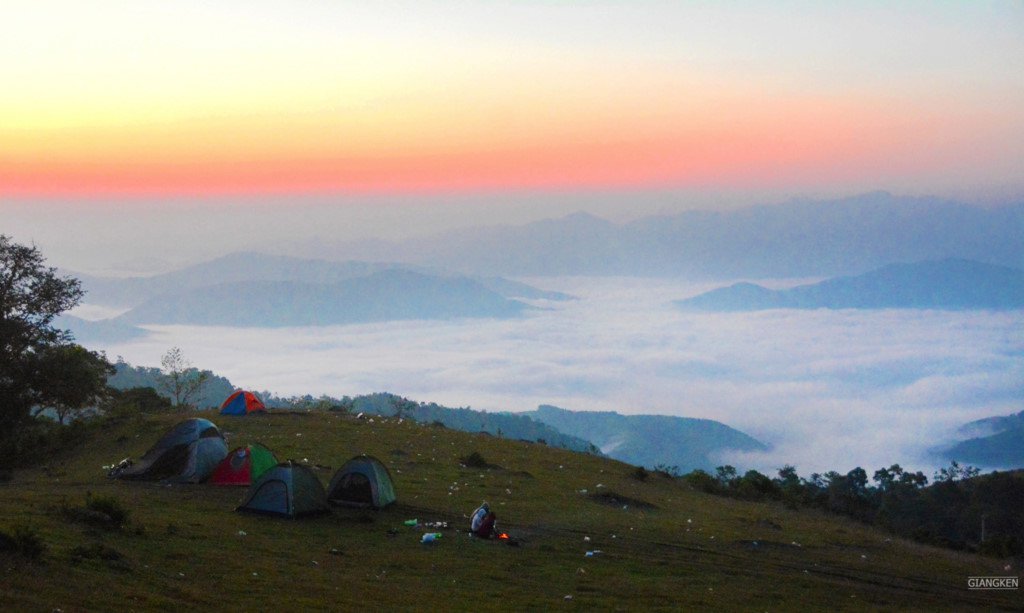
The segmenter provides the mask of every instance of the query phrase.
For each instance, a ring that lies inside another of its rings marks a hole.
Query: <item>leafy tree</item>
[[[778,486],[767,476],[755,470],[748,470],[742,477],[736,480],[734,486],[739,497],[756,500],[762,499],[766,497],[773,497],[779,493]]]
[[[95,392],[105,379],[102,356],[84,350],[62,349],[72,347],[70,334],[53,326],[54,317],[77,305],[84,293],[77,279],[60,276],[54,268],[45,265],[43,256],[36,247],[17,244],[5,235],[0,235],[0,464],[15,462],[19,439],[32,419],[33,408],[40,406],[72,408],[95,397]],[[60,372],[77,382],[60,388],[53,378],[55,372]]]
[[[729,487],[738,479],[736,468],[730,465],[726,465],[724,466],[720,466],[716,468],[716,477],[722,487]]]
[[[150,414],[170,412],[173,407],[172,403],[165,397],[160,395],[151,387],[143,387],[139,386],[122,390],[110,388],[108,402],[109,414],[129,415],[136,414]]]
[[[966,465],[962,466],[956,461],[952,461],[949,467],[943,468],[936,472],[933,478],[934,482],[950,482],[963,480],[972,478],[978,475],[981,471],[977,468]]]
[[[39,375],[41,380],[45,382],[45,387],[39,392],[35,411],[37,415],[47,409],[53,409],[60,424],[64,424],[66,419],[80,414],[84,409],[94,406],[105,398],[108,390],[106,383],[107,377],[114,372],[113,367],[101,353],[90,351],[78,345],[62,345],[41,350],[39,365]]]
[[[175,406],[192,406],[192,402],[201,392],[210,375],[209,371],[200,371],[192,367],[191,363],[187,360],[179,347],[172,347],[161,359],[163,377],[160,383],[162,390],[169,394]]]

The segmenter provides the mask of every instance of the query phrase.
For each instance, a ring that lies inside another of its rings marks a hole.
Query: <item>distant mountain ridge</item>
[[[900,197],[882,191],[833,200],[795,200],[781,204],[722,211],[690,211],[677,214],[647,217],[619,225],[584,212],[517,226],[508,225],[466,229],[402,241],[316,242],[317,256],[341,260],[357,256],[445,267],[473,274],[526,276],[585,275],[666,276],[719,279],[754,278],[801,278],[859,274],[891,263],[957,258],[1010,266],[1024,262],[1024,203],[996,208],[983,208],[931,197]],[[307,244],[278,245],[276,249],[309,256]]]
[[[633,464],[652,468],[658,465],[675,466],[682,472],[700,469],[713,471],[715,467],[727,462],[722,458],[730,452],[755,452],[768,450],[768,446],[737,430],[714,420],[657,415],[624,415],[612,412],[572,411],[542,404],[536,411],[521,413],[530,418],[547,424],[562,432],[589,440],[608,456]]]
[[[987,432],[992,433],[973,437],[932,452],[946,461],[956,461],[988,468],[999,468],[1003,469],[1024,468],[1024,410],[1016,414],[987,418],[966,424],[959,430],[965,434],[977,434]]]
[[[70,272],[74,276],[80,279],[86,292],[85,303],[132,308],[160,295],[181,293],[206,287],[236,283],[267,282],[292,282],[323,285],[331,285],[352,279],[389,271],[409,272],[442,278],[463,276],[434,268],[389,262],[346,261],[342,262],[319,259],[299,258],[255,252],[237,252],[170,272],[146,277],[101,277]],[[472,279],[490,290],[509,298],[565,300],[573,297],[559,292],[544,291],[516,281],[491,276]]]
[[[81,278],[88,303],[131,308],[116,318],[94,322],[68,317],[60,321],[84,342],[123,342],[147,333],[138,325],[167,324],[266,327],[331,325],[415,319],[500,318],[516,317],[532,307],[521,300],[562,301],[574,298],[561,292],[542,290],[520,282],[499,277],[471,277],[424,267],[379,262],[311,260],[249,252],[235,253],[168,273],[147,277],[109,278],[70,274]]]
[[[903,308],[957,310],[972,309],[1024,309],[1024,270],[957,259],[908,264],[892,264],[858,276],[837,278],[784,290],[771,290],[752,283],[740,283],[710,291],[691,298],[674,302],[682,309],[720,311],[742,311],[784,308],[793,309],[870,309]]]
[[[531,307],[521,302],[507,299],[468,278],[439,278],[405,270],[391,269],[327,284],[319,284],[289,281],[254,281],[226,283],[192,289],[176,294],[164,294],[142,303],[114,320],[130,324],[175,324],[256,327],[317,326],[413,319],[447,319],[467,317],[507,318],[519,315]]]

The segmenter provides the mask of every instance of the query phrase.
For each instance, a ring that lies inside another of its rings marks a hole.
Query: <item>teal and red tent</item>
[[[256,412],[266,412],[266,408],[262,401],[252,392],[241,390],[237,390],[226,399],[222,404],[220,408],[220,414],[225,415],[245,415]]]

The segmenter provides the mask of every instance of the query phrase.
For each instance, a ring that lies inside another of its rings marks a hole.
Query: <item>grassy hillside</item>
[[[357,452],[382,458],[393,474],[401,505],[378,513],[339,509],[326,517],[294,521],[243,515],[232,511],[244,493],[242,489],[110,481],[101,467],[127,456],[138,458],[180,415],[124,421],[101,429],[84,445],[36,470],[18,472],[0,487],[0,531],[30,525],[48,547],[38,562],[0,553],[0,603],[4,610],[312,610],[665,610],[855,610],[893,608],[920,610],[1013,609],[1020,606],[1020,593],[967,591],[967,576],[1017,574],[1003,570],[1004,561],[930,548],[892,538],[846,520],[766,503],[749,503],[696,493],[680,481],[655,472],[640,480],[634,467],[606,458],[393,419],[360,420],[344,414],[326,412],[231,418],[204,412],[228,435],[230,447],[259,440],[284,457],[335,468]],[[127,528],[106,531],[72,519],[63,508],[83,506],[87,496],[116,498],[131,514]],[[463,531],[469,514],[484,499],[498,512],[499,527],[522,539],[520,548],[468,538]],[[437,544],[421,545],[421,530],[402,525],[411,518],[452,523]],[[464,468],[458,459],[476,451],[493,467]],[[325,485],[333,471],[318,470]]]

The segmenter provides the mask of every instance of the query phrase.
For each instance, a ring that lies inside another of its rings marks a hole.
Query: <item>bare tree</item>
[[[184,406],[193,407],[193,401],[199,397],[202,389],[209,377],[209,373],[205,371],[199,371],[187,360],[179,347],[172,347],[161,359],[163,375],[160,385],[162,390],[170,395],[175,406]]]

